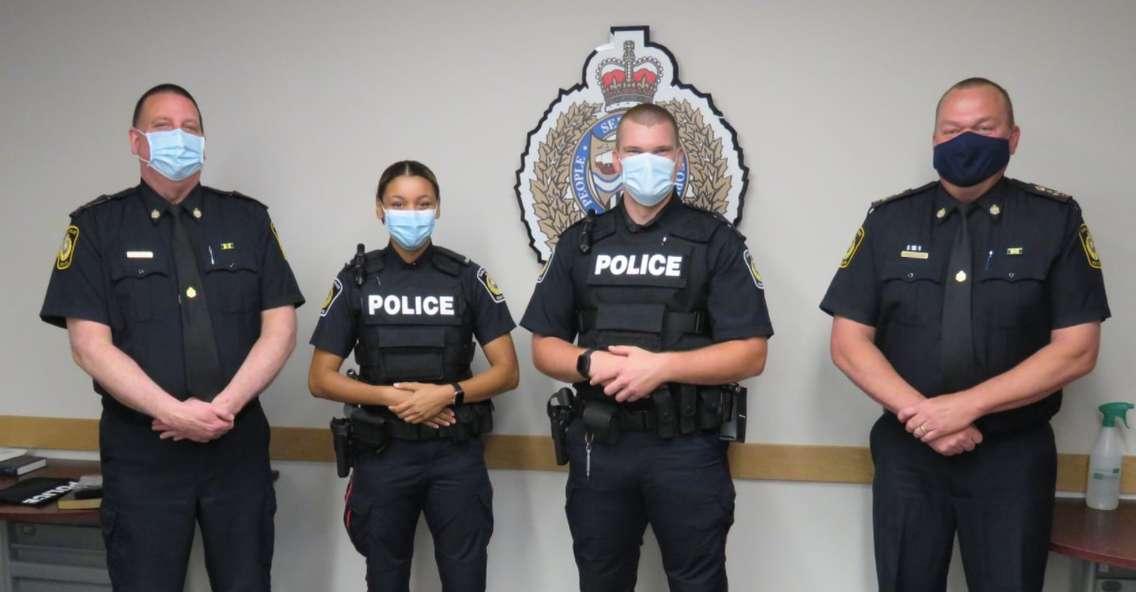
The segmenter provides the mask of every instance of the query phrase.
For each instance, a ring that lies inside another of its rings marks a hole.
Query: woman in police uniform
[[[515,326],[501,292],[483,269],[465,257],[433,244],[430,238],[440,211],[439,187],[433,171],[417,161],[402,161],[389,166],[379,178],[376,215],[387,227],[391,240],[386,248],[364,253],[363,245],[335,279],[310,342],[315,347],[309,371],[309,387],[314,396],[349,404],[352,439],[348,453],[355,470],[348,485],[344,521],[351,541],[366,558],[369,590],[408,591],[414,531],[423,511],[434,539],[436,557],[444,591],[485,591],[487,547],[492,531],[491,490],[479,435],[491,429],[491,397],[518,385],[518,366],[510,331]],[[481,345],[490,368],[475,375],[471,370],[475,338]],[[354,349],[359,375],[340,374],[342,362]]]

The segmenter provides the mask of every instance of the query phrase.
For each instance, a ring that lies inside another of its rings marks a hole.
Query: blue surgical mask
[[[146,132],[136,130],[145,135],[149,145],[150,159],[143,161],[160,174],[170,180],[175,182],[184,180],[201,169],[203,163],[204,137],[186,132],[180,129]]]
[[[385,222],[392,240],[405,249],[412,251],[421,247],[430,237],[434,229],[436,220],[436,209],[415,210],[385,209]]]
[[[646,207],[650,207],[656,205],[665,199],[674,189],[673,177],[675,170],[675,160],[651,153],[641,153],[631,156],[626,156],[621,159],[623,189],[638,203]]]
[[[960,187],[969,187],[979,184],[1007,166],[1010,159],[1009,139],[986,136],[972,132],[965,132],[948,141],[935,145],[933,153],[933,165],[943,179]]]

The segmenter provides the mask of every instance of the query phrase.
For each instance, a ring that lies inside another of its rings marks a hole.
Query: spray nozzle
[[[1136,408],[1132,403],[1122,402],[1111,402],[1099,406],[1099,409],[1103,416],[1102,427],[1115,427],[1115,423],[1117,419],[1123,421],[1125,426],[1130,428],[1127,419],[1127,412],[1131,409]]]

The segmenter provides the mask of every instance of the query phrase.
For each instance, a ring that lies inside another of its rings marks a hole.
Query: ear
[[[618,146],[612,150],[613,160],[613,165],[614,169],[617,174],[622,174],[622,164],[621,162],[623,155]]]
[[[128,141],[130,145],[130,150],[132,155],[149,160],[148,159],[148,142],[145,136],[140,132],[133,128],[128,131]],[[143,153],[144,149],[146,153]]]
[[[675,167],[672,173],[672,182],[676,181],[680,163],[682,162],[685,156],[684,150],[680,147],[675,150]]]
[[[1021,131],[1019,126],[1015,125],[1013,129],[1009,138],[1009,144],[1011,156],[1015,153],[1020,139]]]
[[[376,217],[379,219],[380,223],[385,224],[385,215],[384,210],[382,206],[381,200],[376,200],[376,204],[375,209]]]
[[[440,200],[437,200],[435,206],[435,218],[436,220],[440,218],[441,214],[441,205]]]

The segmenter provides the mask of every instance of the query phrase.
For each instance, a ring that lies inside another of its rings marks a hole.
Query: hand
[[[972,425],[971,425],[958,432],[940,437],[927,443],[935,451],[945,456],[952,456],[972,451],[983,441],[983,436],[981,432]]]
[[[615,355],[606,350],[596,350],[590,355],[589,382],[592,386],[605,385],[617,376],[622,367],[626,357]]]
[[[906,430],[925,443],[946,435],[950,435],[960,431],[974,422],[981,415],[959,392],[926,399],[918,404],[902,409],[897,415],[900,422],[906,423]]]
[[[445,407],[435,416],[424,421],[423,423],[428,426],[436,429],[457,424],[457,418],[452,408]]]
[[[425,423],[439,415],[443,409],[449,406],[454,396],[454,388],[450,385],[439,385],[411,382],[396,383],[392,386],[398,389],[411,391],[411,396],[388,408],[405,422],[414,424]]]
[[[625,358],[615,377],[605,384],[604,393],[619,402],[632,402],[646,397],[666,381],[665,369],[668,358],[666,354],[654,353],[635,346],[613,346],[608,349],[612,354]]]
[[[204,443],[217,439],[233,428],[235,418],[233,414],[216,405],[194,398],[190,398],[184,401],[180,401],[171,406],[169,410],[160,417],[153,420],[152,429],[160,433],[160,438],[178,441],[186,439],[200,443]]]

